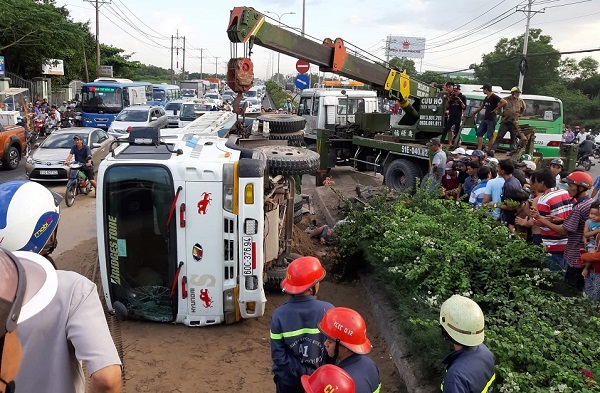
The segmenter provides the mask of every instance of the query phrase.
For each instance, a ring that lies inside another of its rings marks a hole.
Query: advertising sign
[[[388,54],[390,58],[396,57],[403,58],[401,57],[410,58],[417,58],[421,59],[424,57],[425,45],[425,38],[421,37],[389,36],[387,44]]]
[[[63,60],[53,59],[49,59],[46,64],[42,64],[42,74],[47,75],[64,75],[64,67]]]
[[[97,76],[100,77],[113,77],[113,66],[104,65],[100,65],[98,70],[97,72]]]
[[[4,56],[0,56],[0,77],[4,77],[5,75],[5,60]]]

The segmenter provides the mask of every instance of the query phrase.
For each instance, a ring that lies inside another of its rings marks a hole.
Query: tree
[[[579,61],[578,66],[580,71],[579,75],[581,79],[589,79],[599,74],[598,73],[599,62],[591,57],[587,56],[589,57],[585,57]]]
[[[407,75],[413,76],[417,75],[417,73],[414,60],[406,58],[402,58],[394,57],[389,62],[389,66],[400,70],[406,70]]]
[[[64,7],[57,7],[53,0],[1,0],[0,5],[0,52],[5,58],[7,70],[27,79],[41,76],[41,66],[50,59],[59,59],[64,60],[65,72],[65,78],[56,78],[60,81],[74,79],[83,79],[85,65],[83,59],[85,55],[90,62],[93,55],[93,38],[89,32],[89,24],[74,23],[70,18],[68,10]]]
[[[575,77],[579,74],[580,70],[578,65],[576,59],[568,57],[560,60],[558,71],[561,79],[570,79]]]
[[[100,46],[100,56],[102,65],[109,65],[113,67],[113,73],[115,77],[126,78],[134,80],[138,79],[138,74],[137,72],[141,66],[140,62],[136,61],[130,61],[131,54],[128,55],[124,54],[125,50],[115,47],[102,44]]]
[[[479,80],[508,88],[517,85],[519,77],[519,65],[522,55],[524,34],[511,39],[503,38],[497,43],[493,52],[483,55],[481,65],[474,70]],[[542,35],[542,29],[530,29],[527,60],[528,64],[528,70],[524,80],[523,91],[532,94],[538,93],[543,85],[559,79],[559,68],[560,54],[551,44],[551,36]]]

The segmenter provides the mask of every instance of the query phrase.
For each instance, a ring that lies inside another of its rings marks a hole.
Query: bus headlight
[[[223,166],[223,208],[229,212],[233,212],[234,198],[234,163],[225,163]]]

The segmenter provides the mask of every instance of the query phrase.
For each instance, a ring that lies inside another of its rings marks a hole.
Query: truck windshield
[[[167,226],[168,213],[174,197],[174,186],[171,176],[164,167],[145,165],[116,165],[106,170],[105,183],[106,200],[103,212],[106,225],[104,232],[106,248],[107,263],[110,274],[113,299],[122,302],[128,310],[129,314],[140,318],[165,322],[173,320],[174,300],[170,299],[169,294],[177,266],[176,254],[175,219]]]
[[[92,113],[119,113],[123,108],[123,98],[122,89],[117,87],[101,87],[89,86],[87,87],[82,87],[82,108],[83,112]]]
[[[193,97],[197,94],[196,93],[194,89],[182,89],[181,92],[182,96],[185,97]]]
[[[157,101],[164,101],[166,98],[166,94],[164,90],[157,89],[153,89],[153,99]]]
[[[196,117],[196,111],[210,111],[211,109],[212,108],[208,105],[196,104],[184,104],[181,106],[180,119],[183,120],[194,120]]]

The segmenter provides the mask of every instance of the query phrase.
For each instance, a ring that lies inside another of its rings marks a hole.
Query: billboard
[[[42,64],[42,74],[47,75],[64,75],[64,67],[63,60],[53,59],[49,59],[46,64]]]
[[[425,37],[416,37],[394,36],[388,36],[387,44],[388,56],[391,58],[395,57],[416,58],[421,59],[424,57],[425,47]]]

